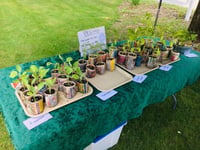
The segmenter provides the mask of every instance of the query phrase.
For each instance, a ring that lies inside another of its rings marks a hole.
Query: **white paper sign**
[[[100,50],[101,48],[102,50],[106,49],[106,40],[105,27],[103,26],[101,27],[95,28],[87,30],[85,30],[78,32],[79,46],[79,50],[82,57],[85,54],[95,53],[95,52]]]
[[[133,81],[138,83],[142,83],[147,77],[147,75],[137,75],[133,77]]]
[[[173,65],[164,65],[159,68],[159,69],[164,71],[168,71],[171,70],[172,66]]]
[[[42,115],[42,116],[30,118],[24,121],[23,122],[26,127],[30,130],[34,128],[47,121],[52,118],[52,115],[51,115],[49,113]]]
[[[102,92],[96,95],[97,97],[104,101],[108,99],[118,93],[116,92],[118,91],[112,90],[110,91]]]
[[[185,57],[197,57],[199,56],[193,53],[187,53],[183,55],[187,56]]]

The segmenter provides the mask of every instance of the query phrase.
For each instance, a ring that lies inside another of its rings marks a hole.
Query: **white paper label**
[[[86,54],[95,53],[97,50],[98,52],[101,48],[102,50],[106,49],[106,38],[105,27],[103,26],[101,27],[95,28],[87,30],[85,30],[78,32],[79,45],[79,49],[81,56],[83,56],[85,52]]]
[[[147,75],[137,75],[133,77],[133,81],[138,83],[142,83],[147,77]]]
[[[42,115],[42,116],[30,118],[24,121],[23,122],[26,127],[30,130],[34,128],[47,121],[52,118],[52,115],[51,115],[49,113]]]
[[[183,55],[187,56],[185,57],[197,57],[199,56],[193,53],[187,53]]]
[[[116,92],[118,91],[112,90],[110,91],[102,92],[96,95],[97,97],[104,101],[108,99],[118,93]]]
[[[168,71],[171,70],[172,66],[173,65],[164,65],[159,68],[159,69],[164,71]]]

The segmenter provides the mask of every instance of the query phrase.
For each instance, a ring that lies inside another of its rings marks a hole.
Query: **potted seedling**
[[[47,88],[44,93],[45,101],[46,105],[49,107],[55,107],[53,106],[57,105],[58,101],[57,94],[57,90],[54,86],[56,81],[56,78],[49,78],[45,80],[45,84],[47,87]]]
[[[115,58],[111,57],[108,57],[106,61],[106,69],[109,71],[114,71],[115,69],[115,65],[116,61],[115,63]]]
[[[109,57],[112,57],[117,58],[118,52],[118,48],[116,46],[117,42],[115,40],[114,44],[113,42],[109,48]]]
[[[190,52],[193,48],[193,43],[196,39],[197,38],[197,34],[191,33],[189,31],[185,30],[178,30],[175,34],[176,39],[178,39],[176,45],[175,44],[175,49],[176,51],[181,53],[182,54],[186,53],[190,53]]]
[[[105,62],[97,62],[96,67],[96,72],[101,75],[105,73],[106,67]]]
[[[76,95],[76,90],[77,92],[76,87],[76,83],[74,81],[66,80],[63,84],[63,91],[64,95],[67,99],[71,99],[72,98]]]
[[[28,112],[34,115],[36,115],[42,113],[44,109],[43,96],[44,95],[39,94],[39,92],[44,86],[45,85],[44,82],[40,82],[40,83],[36,85],[33,80],[30,86],[30,84],[27,85],[28,91],[27,93],[30,97],[26,102]]]
[[[26,105],[25,101],[25,97],[24,93],[27,89],[26,85],[28,84],[28,75],[26,71],[22,72],[22,68],[18,65],[16,66],[16,70],[11,71],[9,77],[15,79],[14,82],[14,83],[18,84],[17,85],[16,89],[18,94],[22,101],[24,105]]]
[[[53,69],[51,69],[51,76],[52,78],[56,78],[56,82],[57,84],[57,79],[59,74],[62,74],[62,69],[61,64],[60,64],[56,62],[57,63],[47,62],[47,66],[53,66]]]
[[[29,69],[27,71],[30,73],[31,77],[30,83],[31,82],[32,82],[37,85],[38,84],[43,81],[44,77],[46,77],[47,73],[48,73],[49,69],[45,69],[45,68],[41,66],[37,67],[36,65],[31,65]]]
[[[73,60],[72,57],[67,57],[65,61],[64,58],[62,58],[59,54],[59,57],[62,61],[63,62],[62,69],[62,73],[58,75],[57,82],[58,80],[58,89],[59,91],[63,91],[63,84],[67,79],[68,76],[73,72],[72,65],[71,61]]]
[[[126,48],[124,45],[123,50],[124,51],[120,51],[118,52],[117,63],[121,65],[124,65],[126,58],[127,53]]]
[[[80,93],[84,93],[84,94],[88,92],[89,88],[88,82],[85,78],[84,72],[83,74],[80,68],[77,68],[76,70],[76,74],[73,74],[72,77],[74,79],[78,82],[76,82],[77,84],[78,90]]]
[[[88,59],[88,64],[91,64],[96,65],[97,61],[97,57],[98,59],[97,54],[89,54]]]
[[[87,63],[88,62],[84,59],[79,59],[78,61],[78,65],[83,73],[84,71],[85,73]]]
[[[125,63],[125,67],[129,70],[133,70],[135,65],[135,61],[137,57],[137,54],[132,52],[129,52],[126,59]]]
[[[86,77],[91,78],[95,77],[96,75],[96,68],[94,64],[88,64],[86,67]]]
[[[72,64],[71,63],[72,59],[70,57],[67,61],[68,66],[67,64],[65,67],[65,69],[67,80],[65,80],[62,84],[63,91],[64,95],[67,99],[70,99],[74,97],[76,93],[77,89],[76,87],[76,83],[74,81],[70,81],[72,80],[71,77],[74,72],[74,69]],[[76,65],[78,64],[77,62]]]

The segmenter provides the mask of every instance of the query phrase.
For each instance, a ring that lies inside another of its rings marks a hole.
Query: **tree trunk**
[[[190,32],[197,33],[198,35],[198,39],[200,39],[200,0],[199,2],[195,12],[191,22],[188,29]]]

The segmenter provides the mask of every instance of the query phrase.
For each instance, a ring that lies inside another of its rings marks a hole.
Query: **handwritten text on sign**
[[[83,55],[86,54],[94,53],[99,50],[102,49],[106,49],[106,40],[105,27],[103,26],[101,27],[95,28],[87,30],[85,30],[78,32],[79,45],[79,49],[81,56],[85,56]]]

